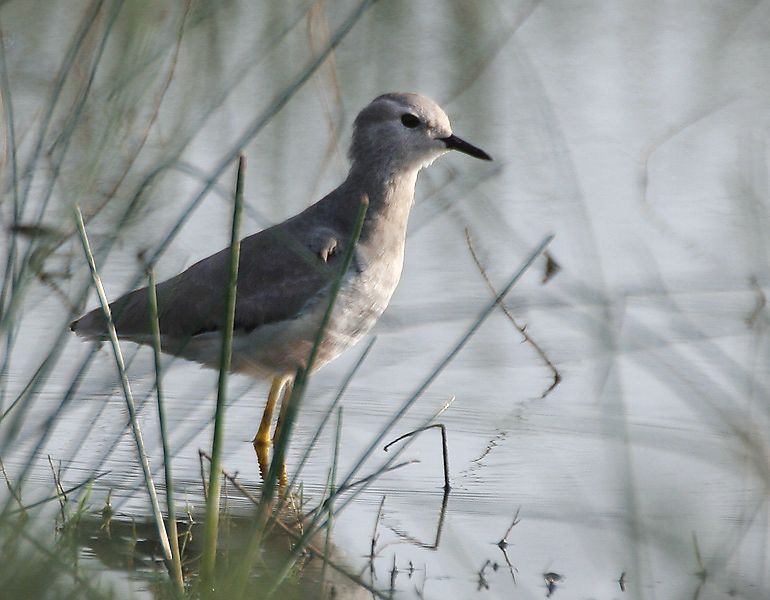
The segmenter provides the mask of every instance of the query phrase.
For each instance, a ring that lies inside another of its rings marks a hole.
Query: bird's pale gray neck
[[[396,227],[400,232],[405,232],[410,211],[412,206],[417,176],[419,168],[383,168],[383,164],[369,165],[362,163],[354,163],[345,184],[352,196],[359,199],[364,192],[369,198],[369,208],[367,212],[367,224],[381,223],[390,228]]]

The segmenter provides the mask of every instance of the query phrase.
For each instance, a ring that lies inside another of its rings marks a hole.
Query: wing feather
[[[251,331],[265,324],[294,319],[319,298],[324,289],[333,281],[339,261],[339,254],[321,255],[316,247],[327,249],[336,245],[342,236],[327,225],[309,228],[295,218],[242,239],[237,287],[235,325],[236,330]],[[162,335],[180,339],[222,330],[230,248],[225,249],[196,263],[183,272],[157,286],[160,328]],[[146,287],[131,292],[113,302],[111,308],[119,336],[137,338],[150,335],[148,291]],[[103,338],[107,331],[101,309],[96,309],[72,324],[72,330],[87,337]]]

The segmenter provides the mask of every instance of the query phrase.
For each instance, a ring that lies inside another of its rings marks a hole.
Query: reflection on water
[[[191,3],[189,13],[170,3],[126,3],[118,13],[98,12],[69,73],[36,161],[31,161],[67,46],[87,21],[89,3],[3,3],[0,16],[13,107],[24,225],[34,226],[38,210],[55,235],[18,237],[17,262],[27,256],[34,274],[12,323],[3,322],[3,409],[10,407],[42,364],[49,365],[0,425],[1,456],[13,481],[34,452],[25,498],[47,495],[51,481],[47,455],[62,461],[65,486],[106,471],[91,495],[97,507],[111,489],[113,506],[125,519],[146,517],[147,505],[111,357],[67,336],[54,361],[43,363],[84,289],[88,270],[68,230],[68,202],[81,203],[96,247],[112,249],[97,256],[110,298],[123,292],[144,272],[141,260],[169,240],[157,267],[159,278],[172,275],[227,244],[232,167],[203,196],[174,238],[166,237],[228,154],[243,150],[248,158],[246,233],[298,212],[341,181],[352,116],[376,95],[391,90],[420,90],[445,106],[456,131],[489,150],[498,161],[481,167],[448,155],[420,176],[401,285],[376,331],[377,341],[345,392],[339,473],[347,473],[394,412],[447,352],[540,238],[557,234],[549,250],[562,269],[544,285],[545,260],[515,286],[504,305],[521,328],[498,310],[395,428],[390,439],[419,427],[454,395],[455,401],[440,417],[448,436],[451,493],[444,497],[441,451],[433,431],[415,438],[400,460],[419,460],[375,478],[333,521],[333,542],[348,565],[379,589],[425,598],[512,597],[768,597],[768,436],[769,432],[768,258],[766,6],[620,3],[378,3],[367,10],[327,60],[275,116],[268,110],[356,7],[358,3]],[[180,502],[201,507],[198,449],[209,447],[217,374],[168,359],[164,379]],[[254,487],[260,479],[251,444],[266,386],[234,376],[226,426],[225,467]],[[299,418],[287,463],[289,477],[362,349],[356,348],[315,376]],[[131,379],[158,478],[161,470],[150,351],[125,345]],[[334,427],[329,424],[299,477],[308,503],[323,498],[333,457]],[[13,224],[12,160],[3,161],[4,224]],[[523,327],[561,374],[561,384],[542,398],[555,376],[531,344],[521,342]],[[358,475],[367,476],[390,457],[378,449]],[[39,432],[53,414],[56,426],[37,449]],[[243,138],[264,113],[270,116],[256,136]]]

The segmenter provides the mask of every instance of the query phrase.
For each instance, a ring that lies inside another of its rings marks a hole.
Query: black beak
[[[449,137],[439,139],[444,142],[447,148],[450,149],[457,150],[476,158],[489,161],[494,160],[486,152],[454,135],[450,135]]]

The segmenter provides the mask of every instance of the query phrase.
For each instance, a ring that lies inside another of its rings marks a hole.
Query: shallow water
[[[448,110],[456,133],[494,155],[491,165],[458,154],[441,158],[419,180],[401,285],[374,333],[378,340],[344,396],[340,473],[345,474],[395,411],[453,346],[491,297],[466,245],[466,227],[494,285],[500,288],[545,234],[556,233],[549,249],[562,270],[544,286],[540,259],[508,295],[506,305],[558,367],[563,382],[543,399],[552,374],[501,311],[496,311],[385,440],[418,427],[452,397],[456,400],[439,418],[448,431],[451,490],[442,520],[442,466],[438,431],[423,432],[402,457],[420,461],[384,475],[357,497],[334,522],[334,542],[351,567],[367,576],[372,531],[383,496],[373,583],[387,591],[393,566],[400,598],[545,597],[545,572],[562,575],[553,597],[633,598],[766,598],[770,594],[767,508],[770,365],[764,292],[768,289],[767,112],[767,4],[530,3],[494,4],[380,2],[364,15],[327,63],[244,149],[247,161],[245,234],[294,214],[342,180],[351,121],[358,109],[382,91],[415,89],[434,97]],[[88,226],[95,246],[108,241],[115,218],[151,167],[180,149],[182,169],[168,171],[145,192],[147,206],[120,233],[118,242],[100,267],[111,298],[127,290],[141,270],[136,253],[156,248],[202,185],[189,166],[208,173],[284,86],[356,4],[336,3],[312,14],[309,30],[301,2],[256,8],[233,2],[212,15],[200,6],[190,13],[173,79],[147,141],[106,212]],[[121,103],[108,96],[117,75],[101,72],[44,221],[55,226],[65,221],[65,200],[78,197],[87,212],[121,175],[123,154],[142,137],[139,116],[150,110],[169,62],[181,16],[172,10],[152,15],[149,6],[120,13],[117,31],[145,33],[119,57],[118,41],[105,52],[120,74],[134,66],[151,80],[129,80]],[[54,434],[37,453],[29,481],[49,486],[47,454],[66,463],[65,481],[76,484],[93,472],[110,471],[96,484],[95,505],[112,489],[114,507],[125,517],[147,516],[147,503],[110,351],[101,349],[71,402],[58,418]],[[7,54],[23,158],[30,154],[32,133],[64,48],[82,13],[52,9],[40,15],[30,3],[7,3],[0,12],[9,36]],[[209,447],[217,374],[169,359],[164,381],[180,502],[201,503],[198,448]],[[23,388],[66,320],[66,305],[50,288],[37,282],[29,288],[8,375],[5,405]],[[228,168],[156,265],[159,278],[169,276],[227,244],[233,169]],[[251,444],[268,386],[233,376],[223,464],[249,486],[260,481]],[[29,407],[23,429],[2,457],[12,476],[23,464],[38,428],[57,406],[90,347],[69,335],[60,359]],[[288,463],[289,473],[361,351],[362,344],[314,376],[294,434]],[[335,432],[331,422],[301,476],[305,495],[320,499],[328,476]],[[70,277],[55,280],[72,302],[88,272],[74,239],[45,262],[49,272],[68,268]],[[143,399],[153,386],[152,352],[125,344],[134,394]],[[140,415],[157,469],[160,455],[154,403],[148,401]],[[520,521],[507,535],[510,569],[498,544],[518,512]],[[378,451],[359,474],[370,473],[389,456]],[[33,204],[45,189],[43,174],[33,181]],[[44,37],[55,22],[62,34]],[[32,44],[42,53],[30,63]]]

